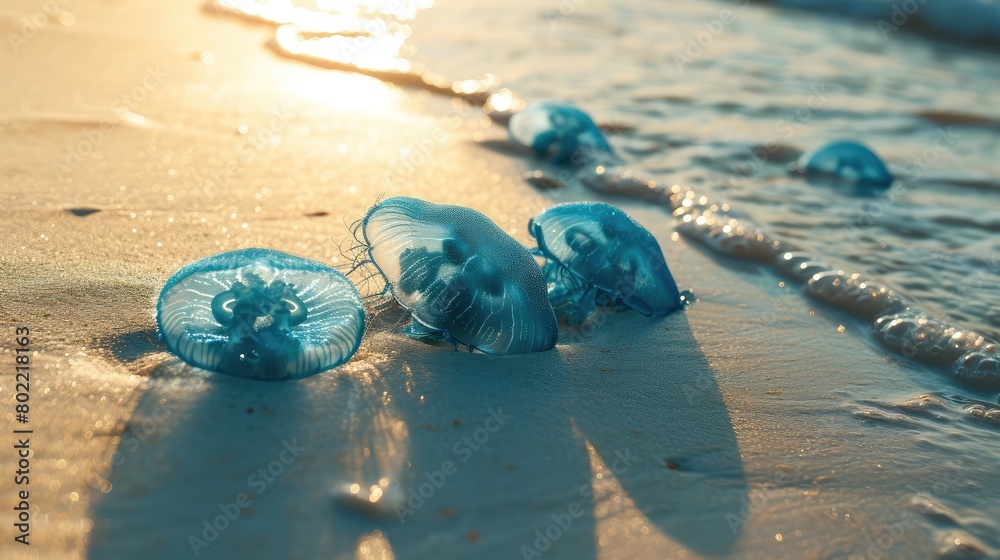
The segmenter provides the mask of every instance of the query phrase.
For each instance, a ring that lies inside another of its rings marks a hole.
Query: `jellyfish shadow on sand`
[[[743,511],[749,493],[735,431],[712,369],[691,332],[685,311],[657,320],[624,313],[599,314],[577,332],[579,360],[566,371],[570,384],[572,420],[592,448],[592,453],[613,469],[616,481],[606,492],[622,491],[623,502],[635,507],[635,522],[630,524],[628,509],[610,498],[607,511],[627,512],[616,523],[598,524],[596,538],[624,543],[629,540],[621,535],[623,528],[644,535],[643,522],[662,534],[644,544],[637,540],[638,549],[648,554],[665,546],[684,547],[696,556],[724,556],[738,540]]]
[[[624,548],[642,556],[687,550],[698,556],[724,556],[739,536],[729,519],[739,516],[748,492],[733,428],[710,367],[690,331],[684,312],[653,320],[634,313],[599,313],[577,330],[562,328],[560,345],[550,352],[499,357],[411,341],[386,328],[375,328],[352,362],[326,373],[292,383],[259,382],[206,374],[162,353],[119,443],[106,495],[95,490],[89,558],[381,558],[390,550],[397,557],[476,558],[601,558],[601,551]]]
[[[161,363],[151,368],[145,389],[112,452],[109,467],[92,486],[108,492],[92,491],[91,518],[93,522],[88,558],[118,558],[253,557],[256,550],[267,550],[268,527],[281,527],[290,540],[303,537],[281,522],[288,506],[282,489],[294,488],[292,476],[297,463],[309,460],[295,425],[303,420],[306,388],[292,383],[265,383],[205,373],[163,353]],[[214,526],[205,537],[206,523]],[[201,546],[192,537],[202,540],[207,546]]]
[[[603,547],[626,549],[639,556],[675,555],[684,549],[700,557],[725,556],[737,539],[748,490],[734,430],[711,368],[691,333],[684,312],[653,320],[631,313],[601,312],[577,331],[563,330],[564,343],[547,353],[500,357],[449,351],[425,345],[404,344],[397,354],[375,366],[382,399],[390,399],[408,428],[406,467],[395,474],[384,518],[369,517],[364,529],[401,557],[600,558]],[[338,514],[354,518],[333,523],[342,527],[349,523],[362,530],[361,515],[343,509]],[[346,534],[341,543],[355,542]]]
[[[595,557],[613,535],[651,534],[641,545],[652,549],[688,549],[702,555],[725,554],[737,536],[726,518],[740,513],[747,490],[734,432],[711,371],[681,313],[661,322],[603,310],[572,332],[554,352],[527,353],[551,348],[554,337],[538,337],[556,329],[549,305],[526,305],[547,288],[521,247],[482,214],[466,209],[396,196],[371,208],[360,225],[364,238],[361,248],[389,282],[393,294],[424,324],[423,314],[445,319],[435,328],[461,332],[448,340],[486,349],[517,349],[502,358],[410,351],[402,364],[411,377],[403,382],[393,361],[385,361],[378,375],[408,425],[428,428],[409,432],[411,455],[396,492],[378,493],[396,503],[398,526],[378,530],[391,544],[426,551],[428,534],[453,544],[471,540],[476,546],[527,558],[559,551],[571,558]],[[610,270],[633,271],[642,260],[658,260],[660,267],[643,268],[637,291],[623,301],[651,315],[663,315],[680,306],[682,301],[653,236],[615,207],[594,203],[555,207],[533,219],[530,228],[542,247],[542,231],[565,231],[565,244],[546,243],[545,255],[586,253],[594,258],[573,260],[578,282],[599,280],[616,301],[620,296]],[[609,267],[598,248],[608,245],[610,253],[631,245],[618,267]],[[434,550],[434,555],[478,556],[454,544],[447,550]],[[433,500],[445,520],[430,521],[426,504]],[[548,299],[561,270],[549,270]],[[581,215],[601,224],[589,229],[580,225]],[[458,512],[470,512],[462,524],[450,520]],[[580,300],[574,287],[567,287],[567,299]],[[428,403],[445,407],[428,416]],[[449,423],[441,411],[461,414]],[[539,342],[512,346],[508,341]],[[419,335],[410,325],[402,331]]]
[[[396,449],[400,425],[387,417],[363,370],[343,368],[296,382],[267,382],[213,374],[185,364],[148,340],[150,331],[139,331],[100,342],[109,354],[131,369],[149,373],[142,393],[110,454],[110,466],[90,483],[92,530],[87,558],[317,558],[332,548],[334,541],[324,530],[333,511],[331,481],[366,478],[368,472],[391,472],[399,465],[386,465],[382,459],[406,456],[403,450]]]

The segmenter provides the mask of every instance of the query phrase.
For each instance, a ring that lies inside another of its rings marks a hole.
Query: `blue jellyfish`
[[[600,129],[586,113],[568,103],[549,101],[534,104],[512,115],[508,124],[511,139],[517,143],[534,149],[539,157],[546,157],[555,144],[559,145],[552,161],[559,164],[574,163],[582,163],[586,160],[617,161],[611,148]]]
[[[598,303],[623,304],[648,316],[663,316],[681,307],[684,301],[668,268],[659,244],[649,232],[618,208],[604,203],[583,202],[561,204],[545,210],[529,222],[529,233],[538,241],[537,253],[547,259],[542,269],[548,281],[550,298],[559,315],[565,317],[570,324],[580,323],[594,312]]]
[[[440,205],[406,197],[386,199],[369,210],[361,223],[368,262],[373,263],[386,282],[386,288],[402,306],[410,310],[411,320],[403,331],[412,338],[423,340],[443,340],[490,354],[505,355],[545,351],[554,347],[557,337],[557,321],[547,297],[545,280],[529,252],[481,213],[459,206]]]
[[[267,249],[245,249],[212,256],[186,266],[169,278],[161,292],[157,306],[157,323],[169,350],[191,365],[227,375],[266,380],[279,380],[303,378],[328,370],[349,360],[358,348],[365,328],[365,315],[360,295],[351,282],[339,272],[318,262]]]
[[[840,179],[861,187],[885,188],[891,185],[894,178],[881,159],[867,147],[859,143],[851,141],[839,141],[828,144],[801,156],[798,161],[789,166],[791,170],[809,177],[821,177]]]

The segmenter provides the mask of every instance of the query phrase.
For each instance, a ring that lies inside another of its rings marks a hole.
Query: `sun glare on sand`
[[[367,114],[384,113],[392,111],[398,105],[400,98],[399,91],[388,84],[362,75],[336,72],[311,72],[290,74],[282,77],[287,81],[282,85],[297,96],[317,100],[337,107]]]

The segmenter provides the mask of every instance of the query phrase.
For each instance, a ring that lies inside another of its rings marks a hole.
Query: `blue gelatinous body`
[[[411,311],[412,320],[403,332],[416,339],[443,339],[491,354],[519,354],[549,350],[556,344],[558,325],[547,297],[545,280],[529,252],[481,213],[464,207],[435,204],[407,197],[396,197],[385,200],[368,211],[361,224],[370,260],[387,280],[387,287],[398,302]]]
[[[534,104],[512,115],[508,124],[511,139],[515,142],[534,149],[539,157],[546,156],[554,146],[559,145],[552,159],[556,163],[582,163],[586,160],[614,158],[613,153],[601,130],[586,113],[567,103],[551,101],[546,101]],[[574,161],[574,156],[582,161]]]
[[[212,256],[186,266],[169,278],[161,292],[157,306],[157,323],[170,351],[189,364],[220,373],[241,377],[268,380],[298,379],[317,374],[346,362],[357,350],[364,332],[365,317],[360,295],[351,282],[339,272],[318,262],[267,249],[246,249]]]
[[[549,284],[550,299],[559,314],[572,324],[580,322],[596,310],[596,303],[608,301],[626,305],[648,316],[663,316],[681,307],[682,300],[659,245],[652,235],[620,209],[604,203],[584,202],[561,204],[547,209],[529,222],[529,232],[537,240],[539,253],[547,259],[543,269]]]
[[[807,176],[834,178],[846,181],[859,186],[876,187],[889,187],[895,179],[881,159],[866,146],[852,141],[839,141],[828,144],[801,156],[791,169]]]

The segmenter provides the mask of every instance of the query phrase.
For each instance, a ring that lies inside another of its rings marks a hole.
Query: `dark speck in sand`
[[[328,216],[329,212],[324,211],[320,211],[318,212],[306,213],[305,216],[308,217],[321,217]]]
[[[460,426],[461,424],[460,420],[456,419],[451,423],[456,426]]]
[[[497,153],[506,154],[518,157],[528,156],[532,153],[530,148],[505,140],[493,139],[487,139],[477,144]]]
[[[472,542],[476,542],[479,540],[479,536],[477,532],[475,531],[471,531],[468,535],[468,539]]]
[[[677,464],[671,461],[667,461],[665,464],[666,467],[671,470],[678,470],[679,468]]]
[[[99,209],[82,207],[80,208],[75,208],[67,209],[66,211],[78,217],[85,217],[90,215],[101,211]]]
[[[254,413],[254,409],[251,407],[247,408],[247,414],[252,414]]]
[[[541,170],[536,170],[531,172],[525,173],[523,177],[525,181],[540,190],[553,190],[562,188],[565,186],[562,182],[555,178],[544,174]]]

